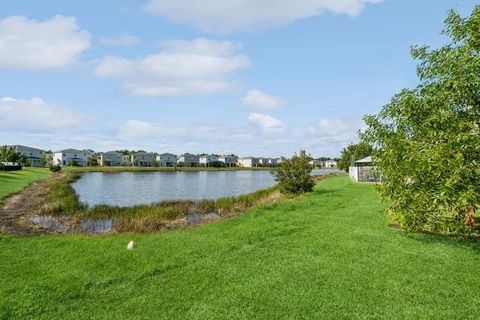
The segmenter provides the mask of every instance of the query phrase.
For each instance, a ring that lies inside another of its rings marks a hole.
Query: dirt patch
[[[21,192],[6,198],[3,205],[0,209],[0,231],[10,233],[18,233],[22,234],[37,233],[43,233],[42,226],[32,223],[31,218],[33,216],[39,215],[42,213],[45,197],[47,196],[49,184],[53,181],[63,179],[66,175],[62,173],[55,175],[49,179],[33,183]]]

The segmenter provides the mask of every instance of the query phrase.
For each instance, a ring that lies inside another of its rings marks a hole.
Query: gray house
[[[170,153],[163,153],[158,155],[157,154],[156,160],[159,166],[162,167],[175,167],[177,163],[177,155]]]
[[[100,153],[97,158],[98,164],[101,166],[120,166],[124,165],[123,160],[123,154],[115,151],[108,151],[110,152]]]
[[[43,166],[43,158],[46,151],[39,149],[21,145],[11,145],[13,146],[9,146],[14,148],[16,152],[20,153],[26,157],[29,161],[30,162],[30,166],[35,167],[39,167]]]
[[[223,155],[218,158],[218,161],[224,163],[225,165],[225,167],[236,167],[238,163],[238,157],[233,155]]]
[[[199,166],[199,157],[196,155],[188,153],[184,153],[178,157],[177,162],[178,166],[189,167],[195,167]]]
[[[131,155],[131,162],[132,166],[136,166],[145,167],[153,166],[155,160],[155,156],[154,153],[142,152],[138,152]]]

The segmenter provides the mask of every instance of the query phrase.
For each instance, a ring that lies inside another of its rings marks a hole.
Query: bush
[[[365,120],[368,127],[362,138],[374,148],[373,156],[382,174],[381,195],[389,201],[389,214],[392,219],[407,229],[462,234],[468,234],[475,231],[475,223],[480,205],[480,135],[479,122],[480,62],[479,57],[480,45],[478,27],[480,23],[480,6],[477,6],[470,17],[464,19],[452,10],[446,20],[446,25],[443,33],[451,38],[450,43],[438,49],[431,49],[425,46],[412,48],[412,57],[419,61],[417,72],[421,82],[415,89],[404,89],[394,97],[389,104],[385,105],[379,114],[367,116]]]
[[[302,150],[299,155],[295,154],[291,159],[282,158],[282,162],[278,168],[271,173],[279,184],[280,192],[288,194],[300,194],[312,191],[315,183],[311,174],[313,167],[308,163],[311,161],[311,157],[307,155],[305,151]]]
[[[61,166],[57,164],[58,165],[52,165],[49,167],[50,171],[55,172],[59,172],[63,169],[62,168]]]

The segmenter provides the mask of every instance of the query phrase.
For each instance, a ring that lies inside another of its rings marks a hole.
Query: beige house
[[[260,161],[260,159],[259,158],[251,157],[243,157],[239,159],[238,160],[238,166],[247,168],[256,167],[259,165]]]

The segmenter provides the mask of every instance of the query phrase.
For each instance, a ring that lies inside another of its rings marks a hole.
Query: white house
[[[162,167],[175,167],[177,163],[177,155],[169,153],[163,153],[158,155],[157,154],[156,160],[159,166]]]
[[[155,162],[155,157],[154,153],[142,152],[137,152],[131,155],[131,165],[134,166],[146,167],[153,166],[154,160]]]
[[[124,165],[123,160],[123,154],[115,151],[111,151],[103,153],[102,154],[101,152],[97,158],[98,160],[98,164],[101,166],[120,166]]]
[[[273,158],[269,159],[269,163],[268,161],[269,166],[277,166],[281,163],[281,159],[277,158]]]
[[[43,166],[43,158],[46,151],[39,149],[21,145],[11,145],[13,146],[9,146],[14,148],[16,152],[20,153],[26,157],[29,161],[30,162],[30,166],[35,167],[39,167]]]
[[[315,159],[312,160],[308,163],[312,166],[317,167],[323,167],[324,165],[323,161]]]
[[[225,165],[225,167],[236,167],[238,162],[238,157],[234,155],[223,155],[219,157],[218,156],[218,161],[224,163]]]
[[[337,161],[333,160],[329,160],[325,161],[325,167],[328,168],[333,168],[337,167]]]
[[[53,164],[56,165],[62,165],[60,166],[68,165],[87,166],[88,162],[88,154],[87,150],[66,149],[64,150],[55,151],[53,155]]]
[[[218,162],[218,157],[215,155],[202,155],[198,157],[199,161],[199,165],[202,166],[207,167],[211,165],[212,163],[217,162]]]
[[[180,155],[177,160],[177,164],[180,166],[187,167],[197,167],[199,164],[199,157],[196,155],[188,153],[186,153],[181,155]]]
[[[259,158],[251,157],[243,157],[238,160],[238,165],[241,167],[247,167],[245,168],[253,167],[257,167],[259,164]]]

